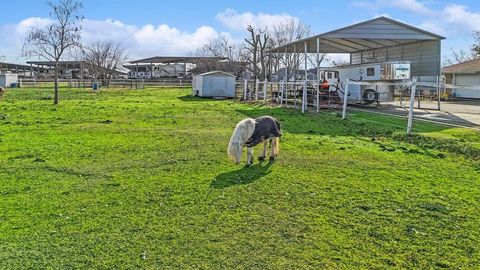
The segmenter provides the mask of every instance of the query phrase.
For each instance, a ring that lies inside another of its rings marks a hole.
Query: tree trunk
[[[54,88],[54,105],[58,105],[59,103],[59,87],[58,76],[59,78],[58,72],[59,74],[58,68],[58,64],[55,65],[55,69]]]

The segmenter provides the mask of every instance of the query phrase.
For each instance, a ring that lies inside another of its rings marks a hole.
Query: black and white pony
[[[237,164],[239,164],[241,160],[243,148],[245,145],[247,148],[247,166],[253,165],[253,147],[263,142],[264,148],[262,154],[259,158],[259,162],[265,160],[267,154],[268,142],[270,142],[271,150],[270,160],[274,160],[277,156],[279,152],[279,138],[282,134],[281,128],[279,122],[274,118],[270,116],[264,116],[254,119],[250,117],[239,122],[236,127],[230,140],[228,147],[228,157]]]

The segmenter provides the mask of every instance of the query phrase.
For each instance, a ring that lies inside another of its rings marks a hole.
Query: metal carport
[[[268,51],[278,55],[277,60],[282,55],[303,53],[305,70],[308,68],[307,54],[316,53],[317,80],[319,80],[319,53],[342,53],[350,55],[350,64],[357,64],[387,61],[411,61],[412,74],[418,81],[435,82],[440,74],[441,70],[441,41],[444,37],[386,17],[379,17],[374,19],[296,41],[272,49]],[[288,84],[288,71],[290,67],[286,67],[285,71]],[[302,112],[306,107],[302,105]]]

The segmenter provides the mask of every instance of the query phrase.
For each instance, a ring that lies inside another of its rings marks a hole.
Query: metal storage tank
[[[235,98],[235,80],[236,76],[232,74],[226,72],[220,71],[213,71],[209,72],[200,74],[194,76],[192,86],[193,90],[193,94],[200,97],[212,97]]]

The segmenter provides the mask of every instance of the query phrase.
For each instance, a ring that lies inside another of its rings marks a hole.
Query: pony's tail
[[[273,146],[272,144],[274,155],[277,156],[278,156],[279,152],[279,144],[280,142],[279,137],[275,137],[274,139],[273,137]]]

